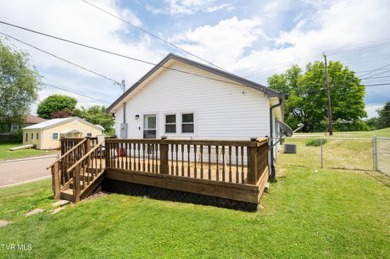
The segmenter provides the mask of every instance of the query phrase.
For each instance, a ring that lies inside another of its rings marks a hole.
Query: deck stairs
[[[94,147],[90,147],[90,144],[84,140],[68,151],[53,163],[51,167],[53,182],[53,188],[55,199],[64,199],[73,202],[77,202],[88,197],[96,191],[103,181],[105,169],[104,164],[104,140],[99,143]],[[72,159],[72,163],[68,162]]]

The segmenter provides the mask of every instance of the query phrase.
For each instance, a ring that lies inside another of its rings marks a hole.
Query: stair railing
[[[88,149],[89,145],[89,139],[85,138],[76,145],[70,149],[64,154],[53,162],[47,169],[51,169],[52,179],[52,186],[54,194],[54,199],[57,200],[60,198],[60,191],[68,187],[70,178],[65,173],[72,162],[72,161],[76,161],[86,153]]]
[[[71,176],[73,185],[73,192],[74,202],[79,202],[83,193],[88,187],[88,186],[92,185],[97,178],[104,171],[105,167],[105,152],[103,144],[104,144],[105,140],[102,140],[79,160],[65,171]]]

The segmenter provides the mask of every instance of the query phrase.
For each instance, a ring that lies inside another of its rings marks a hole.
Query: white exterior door
[[[144,115],[144,123],[143,138],[154,138],[155,140],[157,133],[157,124],[156,115],[154,114],[152,115]]]

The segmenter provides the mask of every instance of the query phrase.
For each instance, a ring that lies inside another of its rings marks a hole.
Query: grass
[[[390,178],[382,174],[368,171],[321,169],[317,166],[317,161],[308,156],[306,160],[298,155],[281,155],[278,161],[278,180],[270,184],[270,192],[262,197],[262,209],[255,213],[244,212],[197,205],[153,200],[146,197],[134,197],[114,194],[84,201],[68,207],[56,214],[50,214],[52,195],[49,180],[4,189],[0,189],[0,219],[6,219],[14,223],[0,229],[0,244],[18,244],[31,245],[32,250],[8,250],[0,247],[0,258],[26,257],[35,258],[101,258],[112,257],[116,258],[133,257],[141,258],[162,257],[169,258],[176,257],[185,258],[202,257],[223,258],[227,257],[240,258],[351,258],[387,258],[390,254]],[[37,207],[45,208],[47,212],[27,217],[22,214]],[[305,147],[304,142],[298,142],[298,151]],[[302,164],[294,164],[292,160],[299,160]]]
[[[53,194],[51,188],[51,179],[42,180],[20,185],[11,187],[0,188],[0,219],[10,221],[15,221],[24,219],[24,214],[38,207],[49,209],[51,208],[51,204],[53,201]]]
[[[15,222],[5,227],[0,228],[1,243],[31,245],[32,249],[28,251],[12,251],[0,249],[0,258],[24,257],[37,258],[63,258],[148,257],[225,257],[256,258],[263,257],[320,258],[361,257],[382,258],[390,255],[390,185],[385,185],[375,179],[375,174],[352,171],[321,170],[317,172],[309,168],[289,167],[284,168],[285,172],[276,182],[271,184],[271,191],[263,197],[262,204],[264,208],[256,213],[250,213],[197,205],[159,201],[146,198],[112,194],[108,196],[84,201],[76,205],[68,206],[65,210],[53,215],[47,212],[28,217],[22,215],[35,207],[50,208],[51,191],[49,186],[33,192],[27,190],[35,188],[31,184],[27,187],[21,186],[11,188],[6,193],[12,192],[12,196],[1,200],[1,217]],[[0,195],[4,194],[2,189]]]
[[[337,132],[332,136],[328,136],[324,133],[302,133],[294,134],[294,137],[285,139],[285,144],[297,144],[297,154],[291,155],[292,159],[287,159],[286,162],[289,165],[315,167],[321,167],[320,147],[309,146],[303,145],[308,141],[324,137],[328,141],[323,146],[323,166],[326,168],[347,169],[362,170],[373,170],[373,158],[372,139],[374,136],[390,138],[390,128],[380,130],[363,132]],[[390,140],[378,140],[378,156],[379,164],[383,169],[390,168],[390,159],[389,155],[390,145]]]
[[[22,143],[18,142],[10,141],[4,141],[0,142],[0,160],[11,159],[22,158],[29,157],[46,155],[51,154],[58,153],[58,151],[45,151],[34,149],[28,149],[11,151],[8,149],[15,147],[22,146]]]

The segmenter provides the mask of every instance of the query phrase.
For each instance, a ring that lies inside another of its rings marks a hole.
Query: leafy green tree
[[[28,53],[16,50],[6,45],[0,40],[0,132],[9,132],[11,124],[22,124],[24,115],[28,113],[30,105],[38,99],[38,91],[40,90],[41,84],[40,79],[41,77],[32,65],[31,67]]]
[[[285,105],[286,111],[285,120],[292,128],[296,128],[300,122],[305,125],[303,131],[307,132],[312,131],[325,131],[328,125],[327,110],[327,95],[325,82],[324,63],[319,61],[307,64],[305,73],[299,66],[294,65],[284,73],[280,74],[276,74],[267,79],[270,87],[284,93],[285,97]],[[362,119],[366,116],[364,100],[365,88],[361,83],[359,78],[355,76],[354,72],[345,67],[339,62],[334,62],[330,61],[328,68],[329,81],[331,96],[333,121],[335,130],[363,130],[368,129]]]
[[[65,117],[69,117],[72,116],[74,111],[76,107],[77,101],[75,98],[69,96],[56,94],[48,97],[44,100],[38,105],[37,114],[41,117],[46,119],[57,118],[62,116],[60,115],[65,115]]]
[[[376,117],[372,117],[374,118],[370,118],[365,121],[366,125],[368,126],[369,130],[373,130],[378,129],[380,128],[379,123],[379,119]]]
[[[114,119],[112,115],[108,113],[107,114],[106,107],[104,106],[95,105],[88,108],[88,109],[82,106],[81,109],[77,109],[74,114],[74,115],[84,119],[89,122],[96,125],[100,125],[104,127],[107,134],[108,133],[109,134],[114,133],[113,124],[114,126]]]
[[[378,120],[379,128],[385,128],[390,127],[390,101],[389,101],[387,102],[386,102],[383,108],[377,110],[378,114],[379,114]]]

